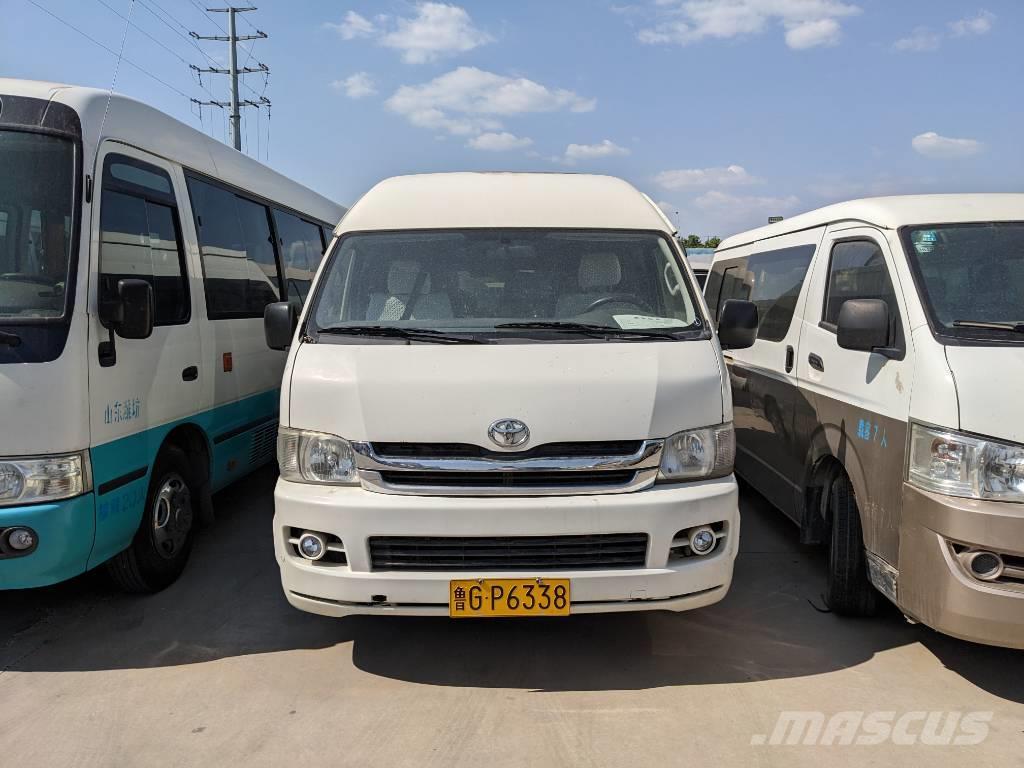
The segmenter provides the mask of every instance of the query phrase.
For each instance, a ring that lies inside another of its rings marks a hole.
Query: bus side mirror
[[[757,336],[758,326],[758,308],[753,302],[736,299],[729,299],[724,302],[719,319],[718,328],[719,343],[723,349],[744,349],[753,346]]]
[[[264,327],[266,343],[271,349],[284,350],[290,346],[297,326],[298,318],[293,304],[289,302],[276,302],[267,305],[264,312]]]
[[[152,285],[145,280],[133,278],[124,278],[117,281],[117,298],[111,310],[112,315],[109,319],[116,334],[126,339],[145,339],[151,336],[154,324],[154,297]]]
[[[842,304],[837,322],[837,342],[840,348],[869,352],[889,345],[889,318],[888,307],[885,301],[878,299],[849,299]]]

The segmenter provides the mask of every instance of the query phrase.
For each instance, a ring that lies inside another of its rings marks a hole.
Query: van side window
[[[190,316],[190,300],[177,210],[170,177],[161,169],[122,155],[108,155],[105,160],[100,209],[100,239],[99,302],[115,299],[119,280],[129,278],[143,279],[151,284],[154,296],[154,326],[186,323]]]
[[[227,189],[189,176],[188,186],[194,212],[204,272],[207,307],[209,319],[248,318],[262,317],[265,306],[278,300],[279,290],[278,269],[267,207]]]
[[[893,286],[882,251],[876,243],[870,240],[855,240],[836,243],[832,249],[822,320],[828,326],[834,330],[843,302],[852,299],[881,299],[888,304],[890,317],[895,321],[899,314]]]
[[[280,209],[274,209],[274,217],[280,248],[282,267],[286,287],[284,293],[288,300],[299,307],[306,301],[312,280],[323,255],[323,248],[319,226]]]
[[[750,300],[757,305],[759,318],[758,339],[775,342],[782,341],[788,333],[804,281],[816,247],[808,244],[764,252],[717,264],[713,273],[720,273],[720,281],[709,282],[709,299],[712,290],[718,291],[715,306],[716,320],[726,299]]]

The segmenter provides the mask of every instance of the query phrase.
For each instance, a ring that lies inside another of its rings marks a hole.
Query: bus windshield
[[[0,130],[0,320],[25,320],[62,317],[65,311],[69,274],[74,188],[74,145],[69,140],[47,135],[11,130]]]
[[[1004,341],[1024,341],[1024,222],[954,224],[907,228],[902,234],[935,328],[946,336],[997,339]]]
[[[524,336],[554,341],[553,336],[685,338],[701,331],[702,325],[678,259],[665,238],[654,233],[632,232],[513,229],[464,230],[351,234],[342,239],[325,276],[313,315],[318,331],[339,335],[373,331],[378,335],[438,333],[468,334],[481,342]]]

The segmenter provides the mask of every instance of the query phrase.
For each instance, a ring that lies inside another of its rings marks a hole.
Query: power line
[[[120,54],[101,42],[92,37],[78,27],[59,16],[34,0],[26,0],[26,1],[99,47],[116,57]],[[187,94],[129,59],[121,57],[121,61],[186,99],[190,98]]]

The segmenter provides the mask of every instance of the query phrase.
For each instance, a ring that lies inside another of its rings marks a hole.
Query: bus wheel
[[[173,447],[163,450],[154,467],[142,519],[131,545],[108,562],[108,570],[116,584],[125,591],[136,593],[150,593],[160,591],[175,581],[184,570],[191,548],[195,515],[193,506],[197,497],[193,492],[189,465],[181,451]]]
[[[828,555],[828,579],[826,599],[829,607],[837,614],[848,616],[873,616],[876,609],[876,593],[869,580],[860,517],[852,485],[845,474],[840,473],[832,483],[829,490],[830,520],[830,539]]]

